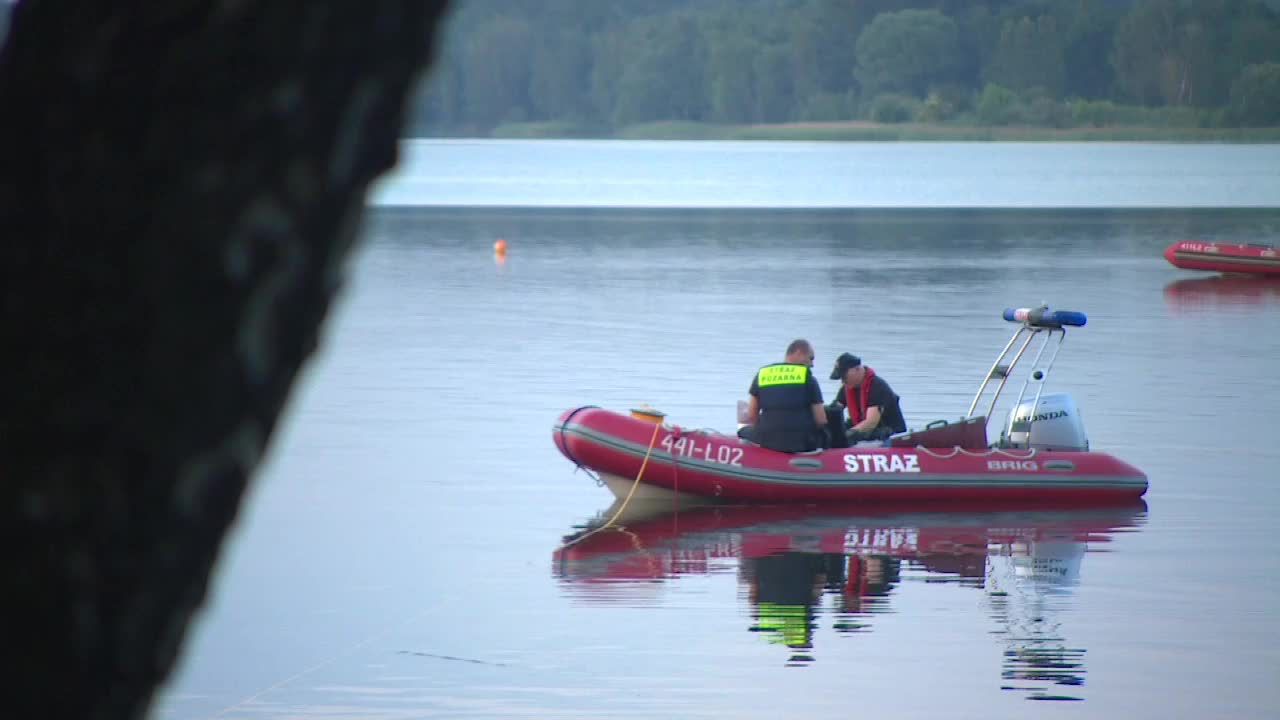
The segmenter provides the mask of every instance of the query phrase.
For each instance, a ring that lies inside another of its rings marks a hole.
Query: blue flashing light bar
[[[1079,327],[1086,325],[1087,319],[1085,313],[1066,310],[1050,310],[1046,307],[1039,308],[1006,308],[1003,312],[1003,319],[1010,322],[1020,322],[1032,326],[1058,328],[1066,326]]]

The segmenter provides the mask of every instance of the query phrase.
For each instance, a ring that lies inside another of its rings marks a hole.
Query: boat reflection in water
[[[890,611],[891,598],[904,582],[953,583],[980,591],[1004,645],[1003,689],[1027,691],[1034,700],[1077,700],[1069,688],[1085,683],[1084,649],[1071,646],[1061,630],[1060,607],[1079,581],[1082,561],[1088,549],[1110,542],[1114,533],[1135,529],[1145,523],[1146,505],[1140,501],[1103,508],[928,507],[919,505],[884,507],[712,506],[672,512],[669,505],[630,508],[610,527],[599,527],[616,512],[611,507],[555,551],[555,571],[564,583],[598,589],[652,585],[684,575],[735,570],[750,602],[750,629],[785,647],[788,665],[804,665],[815,660],[814,633],[821,615],[830,615],[830,627],[837,635],[869,632],[874,615]]]
[[[1240,308],[1253,308],[1280,305],[1280,276],[1254,276],[1226,274],[1182,279],[1171,282],[1164,287],[1163,293],[1168,306],[1175,311],[1192,311],[1227,307]]]

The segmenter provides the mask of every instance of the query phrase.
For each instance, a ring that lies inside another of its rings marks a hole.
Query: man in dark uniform
[[[836,403],[843,404],[849,415],[849,424],[845,434],[845,445],[840,445],[838,433],[832,432],[835,446],[848,446],[863,440],[883,440],[893,434],[907,431],[900,405],[899,398],[886,381],[877,375],[874,370],[862,364],[861,359],[848,353],[843,353],[838,357],[830,378],[842,380],[842,397],[837,398]]]
[[[747,425],[738,431],[739,436],[767,448],[784,452],[804,452],[819,449],[825,445],[825,426],[827,417],[819,384],[811,369],[814,358],[812,346],[805,340],[797,339],[788,346],[784,362],[764,366],[756,373],[749,390],[751,396],[746,419]]]

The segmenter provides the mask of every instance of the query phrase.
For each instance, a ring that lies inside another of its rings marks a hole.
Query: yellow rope
[[[595,534],[611,527],[618,517],[622,515],[640,483],[655,445],[659,432],[662,427],[661,423],[655,423],[653,432],[639,470],[627,495],[613,516],[604,524],[562,545],[560,549],[565,549]]]

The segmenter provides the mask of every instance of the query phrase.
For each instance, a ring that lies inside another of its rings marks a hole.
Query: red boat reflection
[[[570,536],[554,556],[555,573],[572,593],[589,601],[635,600],[629,589],[651,594],[657,586],[685,575],[735,571],[750,601],[750,629],[785,647],[787,665],[804,665],[814,660],[814,633],[823,615],[835,634],[867,632],[876,614],[886,611],[905,574],[929,582],[953,582],[982,591],[1004,645],[1003,688],[1028,691],[1033,699],[1076,699],[1065,689],[1084,683],[1083,650],[1066,645],[1053,606],[1077,584],[1086,549],[1111,542],[1113,534],[1134,530],[1145,523],[1146,505],[1142,501],[1101,508],[906,506],[874,507],[718,506],[673,512],[650,507],[631,510],[614,522],[622,527],[588,528]],[[613,516],[612,507],[601,518]]]
[[[1164,297],[1170,307],[1177,310],[1193,310],[1226,307],[1259,307],[1269,305],[1280,305],[1280,277],[1270,276],[1219,275],[1210,277],[1188,278],[1169,283],[1164,289]]]

